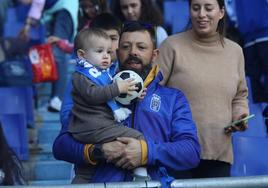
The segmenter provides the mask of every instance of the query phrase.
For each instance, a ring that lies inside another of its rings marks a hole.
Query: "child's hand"
[[[122,80],[118,80],[117,83],[119,90],[120,94],[126,93],[130,95],[131,95],[131,91],[134,91],[138,89],[135,85],[136,83],[133,78],[128,78],[130,79]]]
[[[140,97],[138,97],[139,100],[143,100],[147,93],[147,88],[144,88]]]
[[[47,40],[48,43],[53,44],[59,42],[61,39],[59,37],[53,36],[49,36]]]

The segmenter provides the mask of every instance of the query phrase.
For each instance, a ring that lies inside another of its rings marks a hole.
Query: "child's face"
[[[110,67],[111,63],[112,44],[111,40],[99,37],[94,38],[96,39],[91,39],[90,45],[87,50],[84,51],[83,58],[93,65],[101,69],[106,69]]]
[[[109,29],[111,30],[103,30],[111,39],[112,46],[111,50],[112,50],[111,56],[111,60],[114,61],[117,59],[116,52],[117,48],[118,50],[119,40],[119,35],[118,31],[114,29]]]

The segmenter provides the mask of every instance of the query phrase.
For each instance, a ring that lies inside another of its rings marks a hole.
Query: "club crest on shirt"
[[[158,112],[160,110],[161,104],[161,97],[155,94],[154,93],[151,99],[150,108],[150,109],[156,112]]]

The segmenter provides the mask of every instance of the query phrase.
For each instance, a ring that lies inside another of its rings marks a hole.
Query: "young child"
[[[124,126],[118,122],[122,121],[131,113],[128,109],[120,107],[118,105],[113,99],[117,96],[123,93],[127,93],[136,89],[134,81],[130,79],[113,83],[112,82],[112,75],[110,73],[109,68],[111,64],[111,58],[110,54],[111,50],[111,39],[105,32],[97,28],[83,29],[79,32],[75,40],[75,48],[78,58],[76,70],[72,77],[73,90],[72,91],[72,96],[74,103],[72,110],[72,114],[69,126],[69,131],[76,140],[85,143],[95,144],[107,142],[114,140],[118,137],[131,137],[139,139],[143,138],[141,133],[133,129]],[[116,114],[119,110],[121,115]],[[94,160],[90,162],[94,165]],[[92,171],[94,171],[94,166],[92,166]]]

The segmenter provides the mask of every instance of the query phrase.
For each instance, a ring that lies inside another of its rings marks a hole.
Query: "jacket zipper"
[[[132,110],[132,117],[131,124],[131,128],[135,129],[135,115],[136,105],[136,101],[133,105]]]

